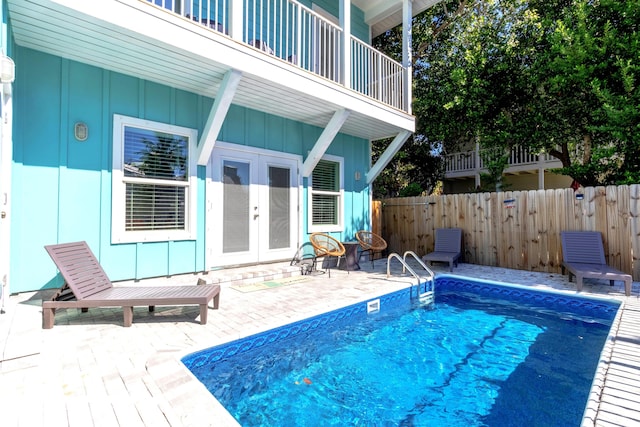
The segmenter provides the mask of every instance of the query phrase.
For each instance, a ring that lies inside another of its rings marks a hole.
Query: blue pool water
[[[359,304],[186,356],[182,361],[243,426],[396,426],[576,426],[580,424],[599,357],[618,307],[617,303],[600,301],[444,276],[436,280],[436,304],[430,308],[411,303],[408,289],[380,298],[380,312],[368,314],[366,304]]]

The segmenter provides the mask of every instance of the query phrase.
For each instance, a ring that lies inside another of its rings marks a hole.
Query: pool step
[[[281,263],[265,264],[242,267],[226,268],[210,271],[200,277],[208,284],[235,285],[257,283],[285,278],[293,277],[302,275],[299,266],[292,266],[288,263]]]

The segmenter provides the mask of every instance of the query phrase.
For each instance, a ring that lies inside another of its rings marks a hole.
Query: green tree
[[[640,21],[640,0],[446,0],[414,18],[414,112],[418,118],[415,139],[429,143],[432,154],[452,152],[473,148],[477,142],[488,154],[485,159],[491,173],[490,180],[498,183],[509,152],[516,146],[523,146],[534,152],[546,152],[560,159],[564,167],[561,171],[584,185],[640,182],[639,149],[639,117],[640,93],[638,88],[640,48],[638,25]],[[398,57],[400,49],[400,29],[394,29],[376,40],[377,46]],[[410,164],[412,152],[402,153]]]
[[[640,0],[602,0],[598,1],[576,0],[563,10],[561,18],[549,22],[552,29],[547,36],[548,48],[537,63],[540,113],[545,112],[549,116],[546,121],[560,128],[559,136],[564,134],[566,145],[558,152],[551,152],[563,161],[563,171],[584,185],[618,184],[640,182],[640,165],[637,154],[640,148],[638,132],[640,128],[640,90],[638,86],[640,78],[640,35],[638,31],[640,23]]]
[[[394,157],[373,183],[373,198],[418,196],[424,194],[430,194],[436,187],[443,173],[443,164],[442,159],[437,153],[437,148],[428,142],[419,140],[419,135],[413,135],[404,146]],[[390,142],[390,140],[374,141],[372,148],[372,161],[376,161]]]

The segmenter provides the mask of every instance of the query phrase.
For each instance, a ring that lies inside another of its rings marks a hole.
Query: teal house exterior
[[[2,119],[0,147],[0,276],[3,295],[61,286],[61,280],[43,245],[86,240],[113,281],[192,273],[242,264],[255,264],[289,260],[311,232],[326,232],[343,241],[352,240],[357,230],[370,228],[371,183],[415,129],[415,119],[411,113],[410,19],[438,1],[364,0],[1,0],[2,26]],[[403,64],[392,60],[370,47],[372,37],[399,24],[405,28]],[[371,163],[371,141],[390,137],[390,147],[376,163]]]

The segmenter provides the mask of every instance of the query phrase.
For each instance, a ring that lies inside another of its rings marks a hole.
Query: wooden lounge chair
[[[458,261],[462,253],[462,229],[458,228],[443,228],[435,230],[435,244],[434,251],[424,256],[423,257],[423,261],[427,262],[430,267],[433,262],[444,262],[449,264],[450,273],[451,271],[452,273],[454,264],[457,268]]]
[[[122,307],[125,327],[132,326],[133,306],[149,306],[149,311],[153,311],[155,306],[200,305],[200,324],[207,324],[208,303],[213,299],[213,308],[218,308],[220,289],[219,285],[164,286],[114,287],[85,241],[44,246],[65,280],[63,287],[48,301],[43,301],[43,329],[53,329],[56,308],[79,308],[86,312],[88,308],[103,307]]]
[[[563,260],[561,266],[563,275],[568,269],[569,281],[575,276],[578,293],[583,289],[583,278],[605,279],[610,281],[610,286],[614,285],[615,280],[623,281],[625,286],[625,293],[628,297],[631,293],[632,279],[631,275],[623,272],[607,265],[606,263],[602,236],[600,232],[586,231],[562,231],[561,235]]]

